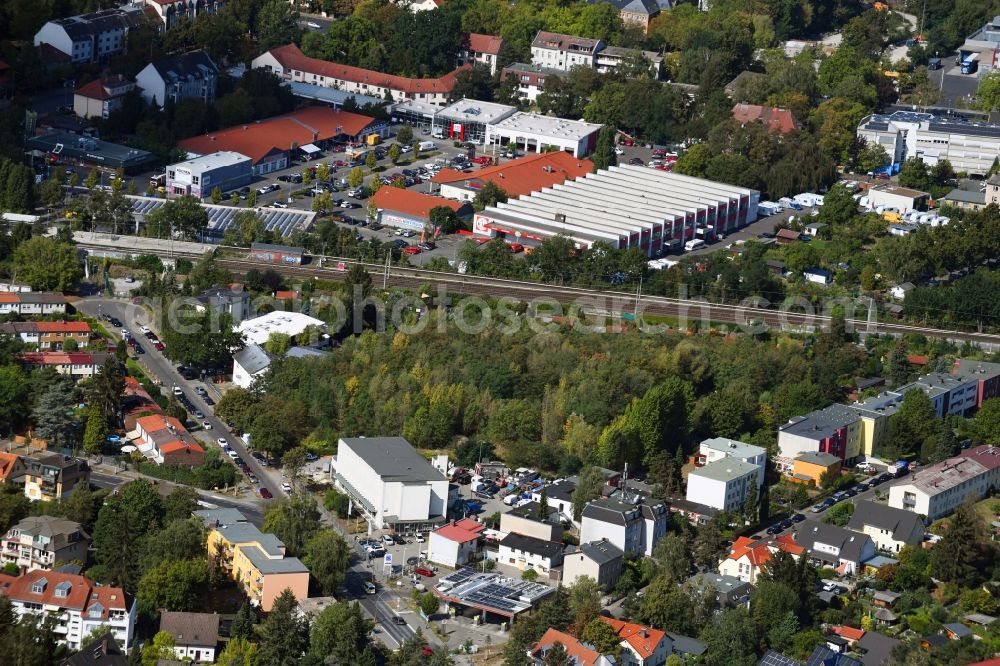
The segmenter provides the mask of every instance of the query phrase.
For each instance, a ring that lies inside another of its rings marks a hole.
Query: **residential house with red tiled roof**
[[[155,414],[136,419],[136,444],[141,452],[156,463],[189,467],[200,467],[204,462],[205,450],[189,433],[178,419],[160,414]]]
[[[284,79],[335,88],[347,92],[382,97],[388,93],[394,101],[415,100],[435,106],[446,107],[457,81],[457,76],[463,66],[438,78],[412,78],[392,75],[362,68],[307,57],[294,43],[266,51],[252,61],[252,67],[265,69]]]
[[[760,540],[742,536],[734,542],[727,557],[721,561],[718,570],[720,574],[737,577],[741,580],[754,584],[763,567],[770,561],[772,554],[780,550],[789,554],[798,559],[806,550],[796,542],[791,535],[780,535],[770,541]]]
[[[32,345],[44,350],[61,350],[66,341],[72,339],[81,347],[89,345],[91,330],[90,325],[84,321],[61,322],[57,321],[41,321],[37,322],[9,322],[0,324],[0,333],[16,336],[28,345]]]
[[[451,209],[460,215],[471,213],[471,205],[457,201],[388,185],[384,185],[371,197],[371,202],[378,210],[378,222],[382,225],[414,230],[420,232],[430,226],[430,211],[437,207],[443,206]]]
[[[622,663],[631,666],[658,666],[664,664],[667,658],[673,651],[671,638],[663,631],[609,617],[599,616],[600,620],[612,627],[617,633],[621,640],[622,654]]]
[[[0,484],[22,484],[27,468],[24,462],[20,456],[12,453],[0,452]]]
[[[453,521],[432,531],[430,535],[427,556],[428,561],[454,568],[469,563],[478,550],[482,534],[486,526],[472,519],[467,518],[457,522]]]
[[[66,298],[61,292],[0,292],[0,314],[36,315],[57,314],[65,314],[66,306]]]
[[[37,569],[15,577],[0,573],[0,594],[8,598],[19,618],[29,615],[57,618],[52,627],[57,640],[72,650],[80,649],[82,640],[99,627],[106,628],[126,651],[131,649],[136,617],[136,602],[119,587],[100,586],[84,576]]]
[[[67,352],[49,351],[47,352],[27,352],[20,355],[21,361],[28,367],[50,367],[55,369],[57,373],[70,376],[77,381],[97,375],[103,363],[111,356],[107,352]]]
[[[482,65],[488,68],[492,76],[496,74],[500,52],[504,45],[503,37],[474,33],[469,33],[459,53],[459,66],[466,64]]]
[[[452,169],[443,169],[431,179],[442,197],[471,202],[488,181],[505,191],[511,199],[541,191],[545,188],[584,176],[593,172],[593,163],[589,160],[576,157],[564,151],[557,151],[530,155],[468,173]]]
[[[360,138],[374,131],[376,123],[375,118],[325,107],[307,107],[287,114],[251,123],[231,127],[180,141],[179,146],[190,154],[205,155],[221,151],[235,152],[252,159],[255,174],[260,175],[288,167],[291,151],[295,148],[312,144],[317,145],[332,141]]]
[[[579,641],[576,637],[550,627],[528,652],[528,656],[533,666],[541,666],[546,663],[545,658],[557,643],[561,644],[574,666],[614,666],[615,662],[597,652],[594,648]]]
[[[96,79],[75,90],[73,105],[74,113],[81,118],[106,118],[112,113],[121,108],[126,94],[135,89],[135,82],[119,75]]]
[[[732,117],[743,126],[755,122],[763,124],[769,132],[774,133],[787,134],[797,129],[799,125],[788,109],[740,103],[732,108]]]

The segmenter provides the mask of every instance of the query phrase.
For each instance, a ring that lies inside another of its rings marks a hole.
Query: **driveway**
[[[213,408],[208,406],[194,388],[202,382],[184,380],[176,370],[175,365],[148,342],[142,346],[147,352],[137,358],[168,394],[173,386],[180,387],[196,407],[206,415],[202,421],[206,421],[213,427],[204,434],[208,436],[207,446],[217,446],[216,439],[224,436],[230,445],[247,464],[260,481],[260,486],[268,488],[275,498],[285,497],[280,485],[283,479],[277,471],[270,467],[264,468],[249,454],[242,440],[226,426],[224,422],[215,416]],[[148,311],[127,301],[101,298],[88,298],[75,303],[76,308],[86,315],[96,317],[106,314],[116,317],[122,321],[124,327],[137,334],[140,326],[145,324],[153,328]],[[209,392],[218,397],[222,397],[213,385],[205,384]],[[108,330],[118,339],[122,331],[108,326]],[[265,505],[268,500],[260,499]]]

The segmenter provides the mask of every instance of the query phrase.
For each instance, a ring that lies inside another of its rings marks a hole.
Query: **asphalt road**
[[[206,433],[212,437],[209,446],[216,446],[215,439],[225,437],[230,445],[248,465],[264,487],[268,488],[275,498],[285,497],[279,484],[284,480],[274,468],[261,466],[248,452],[242,440],[227,427],[225,423],[214,415],[213,409],[206,404],[193,388],[201,382],[184,380],[177,371],[175,365],[154,348],[139,332],[140,325],[146,324],[158,332],[149,320],[148,312],[141,307],[124,301],[101,298],[88,298],[74,304],[79,311],[90,316],[98,317],[102,314],[109,314],[120,319],[128,330],[139,336],[146,353],[137,357],[160,383],[164,390],[169,393],[173,386],[179,386],[197,408],[205,414],[205,420],[213,427]],[[108,326],[108,330],[117,336],[121,336],[121,330]],[[262,504],[269,501],[261,499]]]

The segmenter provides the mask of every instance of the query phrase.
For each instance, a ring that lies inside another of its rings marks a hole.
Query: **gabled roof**
[[[482,53],[495,55],[499,54],[500,49],[503,43],[502,37],[475,33],[469,33],[468,38],[468,50],[478,53]]]
[[[23,469],[24,467],[19,455],[5,452],[0,452],[0,482],[5,481],[10,477],[12,473],[19,469]]]
[[[434,207],[445,206],[457,212],[463,207],[462,203],[448,199],[384,184],[373,196],[371,201],[377,208],[405,214],[421,219],[429,219],[430,212]]]
[[[60,666],[128,666],[128,656],[120,647],[110,631],[83,645],[77,653],[60,662]]]
[[[612,627],[618,634],[621,639],[634,649],[637,654],[644,660],[650,658],[655,652],[660,643],[666,638],[666,634],[662,631],[641,625],[599,615],[600,620]]]
[[[866,544],[871,543],[871,537],[834,525],[811,520],[799,524],[796,533],[796,539],[816,557],[825,557],[831,554],[825,549],[816,547],[818,543],[838,548],[837,559],[860,563],[860,558]]]
[[[474,520],[470,519],[464,519],[455,523],[451,523],[434,530],[434,534],[449,540],[460,544],[476,540],[485,529],[485,525]]]
[[[854,503],[855,509],[847,526],[850,530],[863,531],[865,526],[870,526],[887,531],[896,540],[905,540],[918,530],[923,530],[924,525],[919,515],[915,513],[866,500],[859,500]]]
[[[531,655],[539,659],[545,651],[556,643],[562,644],[574,666],[595,666],[602,656],[597,651],[583,644],[573,636],[550,627],[531,649]]]
[[[501,541],[499,545],[537,555],[550,559],[559,556],[563,550],[563,545],[557,542],[549,541],[511,532]]]
[[[251,376],[256,374],[267,368],[272,361],[272,357],[263,348],[256,344],[250,344],[234,355],[234,361],[238,364]]]
[[[735,120],[743,125],[752,122],[759,122],[765,125],[769,132],[774,132],[785,134],[792,132],[797,127],[797,123],[789,110],[781,108],[739,103],[732,108],[732,115]]]
[[[86,366],[101,366],[110,354],[103,352],[24,352],[20,357],[26,363],[32,365],[63,365]]]
[[[41,321],[37,322],[11,322],[0,324],[0,332],[13,334],[30,333],[89,333],[91,329],[89,324],[84,321],[61,322],[57,321]]]
[[[388,88],[412,94],[447,94],[452,92],[457,81],[457,74],[468,67],[461,67],[449,73],[437,78],[420,79],[391,75],[375,71],[307,57],[294,43],[272,49],[268,53],[285,68],[370,86]]]
[[[187,80],[192,81],[216,77],[218,73],[218,68],[209,56],[203,51],[193,51],[187,53],[155,61],[148,66],[153,68],[162,79],[169,83]]]
[[[503,190],[512,198],[537,192],[547,187],[583,176],[593,171],[593,164],[590,160],[574,157],[565,151],[556,151],[548,153],[541,153],[527,156],[469,173],[451,169],[443,169],[431,179],[433,183],[446,184],[466,183],[470,189],[479,189],[487,182],[492,182]]]
[[[855,645],[855,650],[861,653],[861,660],[864,666],[880,666],[888,660],[892,651],[901,641],[899,640],[874,631],[868,631],[859,639]]]
[[[12,600],[24,603],[38,603],[72,609],[86,613],[88,618],[107,619],[109,615],[109,610],[127,610],[129,602],[122,588],[98,586],[87,577],[37,569],[29,571],[18,577],[4,576],[0,581],[0,592]],[[57,590],[66,592],[63,596],[57,596]]]
[[[617,559],[621,559],[624,555],[623,551],[606,539],[584,543],[579,545],[578,550],[589,559],[599,565],[605,564],[613,561]]]
[[[219,615],[214,613],[197,613],[161,611],[159,631],[164,631],[172,635],[176,646],[193,646],[214,648],[219,640]]]
[[[836,625],[831,627],[831,631],[835,634],[849,641],[856,641],[862,638],[866,634],[865,630],[844,625]]]
[[[773,552],[780,550],[795,556],[799,556],[805,552],[805,548],[798,544],[790,534],[782,534],[769,541],[755,539],[743,536],[739,537],[733,544],[727,559],[738,560],[747,555],[751,564],[757,567],[765,565],[770,559]]]

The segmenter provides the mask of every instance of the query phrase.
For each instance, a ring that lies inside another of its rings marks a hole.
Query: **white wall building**
[[[337,484],[352,500],[355,510],[359,510],[376,529],[389,528],[405,532],[425,529],[433,525],[443,523],[446,517],[449,481],[423,457],[403,437],[359,437],[339,439],[337,457],[331,469]]]
[[[541,31],[536,34],[531,46],[532,64],[540,67],[567,72],[574,67],[580,66],[590,68],[594,67],[596,54],[604,47],[604,41],[568,35]]]
[[[160,615],[160,630],[171,635],[174,640],[174,652],[178,659],[204,663],[214,663],[219,639],[219,627],[220,619],[217,613],[176,612],[162,611]]]
[[[163,107],[168,98],[175,104],[185,99],[197,99],[209,104],[214,102],[219,72],[217,67],[208,55],[202,51],[195,51],[153,62],[142,69],[136,77],[136,82],[142,92],[142,97],[148,102]]]
[[[758,465],[744,462],[738,459],[731,458],[716,461],[691,471],[688,476],[686,498],[689,502],[694,502],[728,512],[738,511],[745,502],[750,488],[754,483],[759,488],[763,481],[762,468]]]
[[[765,448],[722,437],[716,437],[702,441],[699,447],[699,461],[702,465],[729,458],[740,460],[760,467],[760,477],[757,485],[763,484],[767,455]]]
[[[580,577],[587,576],[593,579],[605,590],[613,590],[621,574],[624,556],[623,552],[613,544],[606,540],[601,540],[596,542],[582,543],[571,552],[564,553],[563,573],[562,584],[567,587],[572,586]]]
[[[41,569],[51,569],[56,565],[78,562],[82,565],[86,563],[90,539],[78,523],[53,516],[32,516],[24,519],[10,529],[3,538],[1,555],[3,564],[14,564],[26,570]]]
[[[850,575],[857,573],[863,563],[875,556],[875,545],[870,536],[830,524],[810,520],[799,524],[795,536],[796,542],[809,551],[808,558],[821,564],[833,567],[840,573]]]
[[[553,568],[561,565],[563,560],[563,544],[539,539],[514,533],[510,533],[499,542],[498,563],[505,565],[515,567],[520,570],[533,569],[540,574],[548,574]]]
[[[265,374],[273,359],[259,344],[250,344],[233,355],[233,369],[232,373],[233,383],[240,388],[248,389],[257,379]]]
[[[597,137],[603,125],[590,123],[579,120],[570,120],[533,113],[518,112],[486,127],[486,144],[504,144],[513,146],[524,152],[542,152],[547,145],[570,153],[576,157],[582,157],[591,153],[596,146]]]
[[[241,321],[235,329],[242,334],[247,344],[264,345],[272,333],[280,333],[292,337],[299,336],[311,326],[321,329],[325,329],[325,322],[298,312],[274,311],[254,318]]]
[[[666,534],[669,512],[665,503],[632,505],[613,499],[597,499],[587,504],[582,511],[581,520],[580,543],[598,541],[605,539],[624,552],[650,556],[657,542]]]
[[[146,22],[141,6],[125,6],[49,21],[44,24],[34,36],[34,46],[47,44],[68,56],[72,63],[94,63],[126,51],[129,31]]]
[[[856,500],[854,503],[855,509],[847,525],[848,529],[863,533],[870,537],[879,549],[895,553],[908,545],[917,546],[922,542],[925,531],[925,526],[920,516],[912,512],[866,500]]]
[[[128,597],[121,588],[100,586],[83,576],[46,571],[38,569],[14,578],[0,573],[0,594],[7,596],[19,618],[30,614],[50,619],[54,624],[53,628],[57,641],[74,650],[80,649],[82,640],[102,626],[112,633],[116,641],[126,650],[131,650],[136,616],[136,601]]]
[[[986,445],[965,451],[960,455],[920,469],[901,482],[889,487],[889,506],[913,512],[925,517],[929,523],[949,514],[967,500],[979,500],[1000,486],[1000,450]]]
[[[427,551],[427,561],[453,568],[457,568],[470,562],[478,551],[480,538],[485,528],[483,524],[471,519],[465,519],[437,528],[430,533]]]
[[[180,195],[189,195],[201,198],[209,197],[216,186],[224,193],[250,184],[253,178],[253,168],[252,159],[242,154],[230,151],[219,151],[210,154],[168,165],[166,169],[166,190],[169,194]]]
[[[168,30],[174,27],[181,18],[186,18],[193,23],[200,14],[214,14],[225,5],[224,0],[144,0],[145,5],[153,10],[163,24],[164,28]]]

